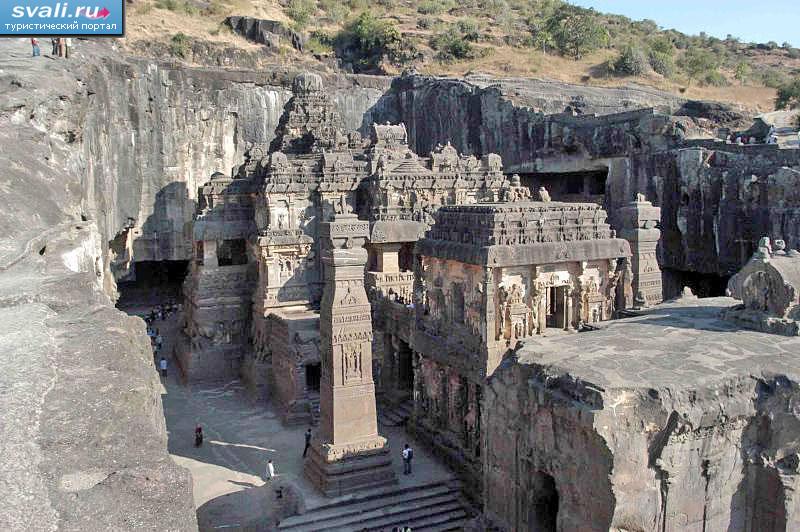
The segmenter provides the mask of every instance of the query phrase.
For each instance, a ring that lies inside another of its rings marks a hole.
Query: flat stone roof
[[[735,377],[765,373],[800,375],[800,338],[769,334],[742,328],[719,318],[721,310],[739,303],[736,299],[721,297],[717,298],[685,298],[662,304],[642,312],[639,316],[606,322],[597,330],[571,334],[560,332],[528,339],[517,352],[519,363],[545,366],[554,373],[567,373],[573,377],[603,388],[654,388],[693,389]]]

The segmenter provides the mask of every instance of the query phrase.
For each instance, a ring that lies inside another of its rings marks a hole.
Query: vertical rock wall
[[[87,172],[84,189],[86,202],[100,199],[91,215],[103,218],[105,226],[118,232],[129,222],[134,226],[131,232],[134,260],[187,260],[192,255],[188,223],[195,212],[198,190],[216,170],[227,174],[252,145],[269,145],[285,104],[291,96],[289,88],[293,74],[287,69],[259,72],[245,72],[183,67],[146,61],[127,60],[111,55],[103,59],[87,81],[90,105],[82,133]],[[334,78],[333,96],[349,129],[359,129],[363,123],[371,123],[369,110],[381,95],[387,82],[373,78]]]
[[[781,375],[741,376],[706,386],[689,386],[682,390],[633,388],[602,389],[566,375],[555,376],[548,367],[507,363],[495,373],[487,390],[484,412],[484,499],[486,516],[507,530],[527,530],[546,509],[542,486],[531,484],[539,476],[552,476],[557,493],[557,522],[559,530],[683,530],[780,531],[797,529],[798,516],[795,441],[798,419],[791,406],[800,392],[797,383]]]

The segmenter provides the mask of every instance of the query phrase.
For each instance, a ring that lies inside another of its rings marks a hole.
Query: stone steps
[[[379,408],[378,417],[378,422],[384,426],[403,426],[411,416],[413,409],[413,403],[408,401],[396,406],[390,407],[384,406]]]
[[[295,532],[338,531],[388,531],[397,526],[410,526],[414,531],[425,530],[432,531],[459,530],[468,517],[458,486],[448,482],[434,482],[405,488],[386,488],[374,491],[366,495],[355,496],[313,509],[304,514],[287,518],[279,524],[278,529]]]
[[[317,396],[309,399],[310,404],[311,408],[311,417],[312,415],[311,424],[314,426],[318,426],[320,419],[320,398]]]

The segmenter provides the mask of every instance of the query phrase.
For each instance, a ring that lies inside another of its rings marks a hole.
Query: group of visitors
[[[66,37],[50,38],[52,48],[51,55],[60,57],[69,58],[72,50],[72,39]],[[35,37],[31,37],[30,41],[32,46],[32,54],[34,58],[41,55],[39,39]]]
[[[180,307],[174,301],[163,305],[157,305],[151,309],[150,313],[145,318],[146,323],[150,325],[157,321],[162,321],[167,319],[180,310]]]

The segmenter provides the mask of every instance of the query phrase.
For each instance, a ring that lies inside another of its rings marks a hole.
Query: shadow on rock
[[[299,513],[301,504],[298,490],[291,483],[278,480],[256,487],[251,487],[223,495],[208,501],[197,509],[198,528],[201,532],[217,530],[259,532],[276,530],[280,520]],[[253,484],[242,482],[228,481],[239,486],[253,486]]]

